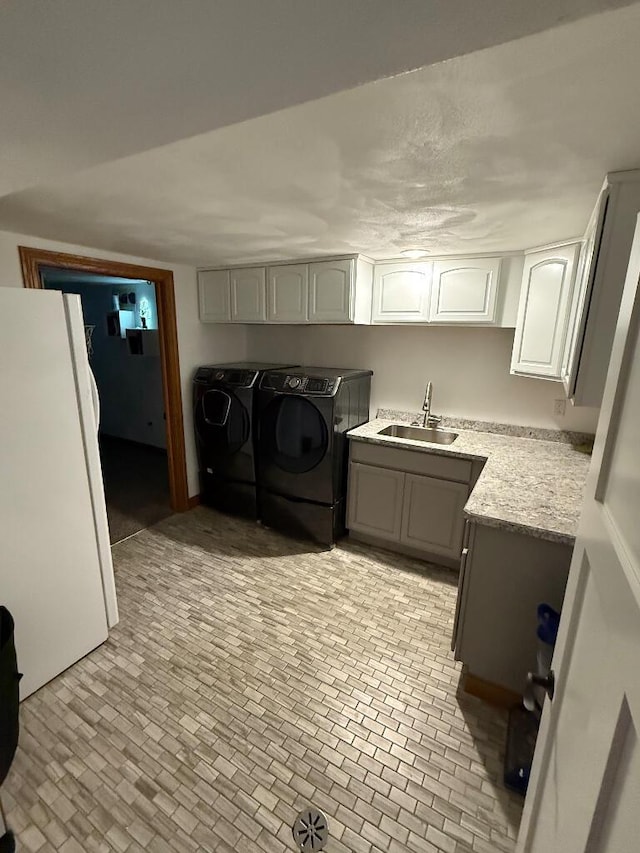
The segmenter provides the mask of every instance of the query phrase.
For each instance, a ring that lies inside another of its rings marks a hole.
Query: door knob
[[[553,699],[555,687],[555,675],[552,669],[546,676],[530,672],[528,674],[523,700],[524,707],[530,711],[534,711],[539,706],[535,694],[534,687],[540,687],[545,691],[550,700]]]

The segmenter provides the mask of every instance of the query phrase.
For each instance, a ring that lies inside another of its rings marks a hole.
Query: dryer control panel
[[[287,374],[283,372],[274,372],[263,375],[260,388],[287,393],[298,393],[308,396],[322,396],[329,397],[334,396],[338,388],[340,381],[339,377],[310,376],[299,374]]]
[[[196,372],[194,378],[194,382],[204,384],[223,383],[228,386],[241,387],[249,388],[253,386],[258,376],[258,371],[233,368],[213,367],[200,367]]]

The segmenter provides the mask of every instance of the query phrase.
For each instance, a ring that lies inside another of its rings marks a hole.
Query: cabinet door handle
[[[550,701],[553,700],[555,689],[555,674],[553,670],[550,670],[547,675],[542,675],[530,672],[527,674],[527,681],[524,694],[523,703],[526,709],[530,711],[535,711],[539,706],[533,688],[538,687],[544,689]]]
[[[451,642],[451,650],[455,652],[457,643],[459,628],[463,590],[465,579],[466,566],[469,550],[466,546],[461,553],[460,571],[458,592],[454,617],[454,624]]]

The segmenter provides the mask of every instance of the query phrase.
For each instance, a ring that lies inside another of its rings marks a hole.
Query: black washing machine
[[[259,518],[268,526],[330,546],[345,530],[346,497],[348,468],[348,442],[345,433],[369,420],[371,371],[305,367],[264,372],[260,384],[257,407],[258,431],[257,454],[258,508]]]
[[[201,366],[197,369],[193,381],[193,406],[195,437],[199,466],[201,503],[228,512],[256,519],[256,485],[254,435],[255,399],[259,381],[264,371],[282,367],[282,365],[241,362],[229,364]]]

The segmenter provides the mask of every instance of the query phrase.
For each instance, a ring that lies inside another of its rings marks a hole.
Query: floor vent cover
[[[292,830],[294,840],[298,848],[302,851],[321,851],[326,845],[328,838],[328,823],[326,818],[323,813],[312,807],[308,807],[301,811],[293,823]]]

